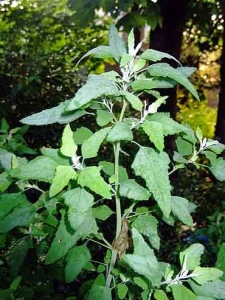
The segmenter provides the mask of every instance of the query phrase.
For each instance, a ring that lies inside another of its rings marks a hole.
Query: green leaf
[[[55,177],[53,179],[52,184],[51,184],[49,193],[50,197],[52,197],[59,193],[64,187],[68,185],[68,184],[71,179],[75,179],[77,178],[77,174],[74,169],[70,166],[57,166],[56,171]]]
[[[20,205],[21,206],[25,206],[29,203],[26,198],[24,194],[20,193],[9,193],[5,194],[1,194],[0,197],[0,220],[2,219],[8,214],[16,207]]]
[[[108,141],[113,143],[114,142],[126,140],[124,141],[132,141],[133,139],[133,135],[132,131],[128,125],[124,123],[120,122],[117,122],[113,128],[112,128],[107,137],[107,139]]]
[[[192,273],[190,274],[194,276],[193,280],[199,284],[202,285],[206,284],[208,281],[212,281],[216,280],[222,276],[223,274],[224,273],[220,270],[215,268],[211,268],[205,267],[206,268],[200,267],[196,267]]]
[[[68,157],[72,157],[76,152],[77,150],[77,146],[74,141],[73,137],[73,133],[71,129],[69,124],[68,123],[64,129],[62,137],[62,145],[60,149],[61,153],[66,156]]]
[[[185,87],[193,96],[199,100],[199,97],[196,91],[191,83],[188,79],[184,72],[179,68],[176,68],[176,69],[172,67],[168,64],[164,63],[156,63],[158,64],[154,64],[149,67],[148,70],[151,76],[157,76],[168,77],[176,81]]]
[[[193,220],[189,212],[189,201],[186,199],[181,197],[175,196],[173,196],[171,197],[172,211],[178,218],[180,220],[185,224],[191,227],[192,225],[193,227]]]
[[[17,206],[13,211],[0,220],[0,231],[1,233],[5,233],[16,227],[28,226],[32,221],[34,217],[36,209],[35,208],[31,203],[30,205],[28,201],[27,204],[28,205],[21,207]]]
[[[129,54],[133,54],[135,49],[135,40],[134,33],[134,29],[132,28],[133,29],[129,32],[128,39],[128,52]]]
[[[197,300],[197,297],[191,290],[180,284],[176,284],[178,285],[172,285],[171,287],[174,298],[174,300]]]
[[[128,290],[128,287],[124,284],[119,284],[117,287],[117,291],[119,299],[121,299],[121,300],[125,298],[127,294]]]
[[[89,188],[96,193],[107,199],[111,199],[111,194],[110,189],[111,191],[111,186],[104,181],[100,174],[101,167],[90,166],[92,167],[87,167],[83,169],[79,175],[78,180],[78,184],[79,184],[83,187],[85,186]]]
[[[155,285],[159,283],[161,278],[161,274],[159,270],[158,262],[153,251],[144,240],[140,233],[134,228],[132,228],[132,234],[134,249],[134,253],[132,254],[124,254],[121,260],[123,263],[127,264],[137,273],[144,276],[154,285]]]
[[[152,193],[155,199],[158,203],[164,215],[168,218],[171,211],[171,197],[170,192],[171,188],[169,179],[168,170],[170,161],[168,155],[164,152],[158,153],[154,150],[150,148],[144,147],[140,147],[140,148],[136,156],[132,165],[136,175],[141,177],[145,179],[147,186]]]
[[[70,100],[70,102],[67,107],[65,111],[70,111],[79,109],[87,104],[92,100],[96,99],[104,95],[105,96],[109,96],[114,95],[118,93],[118,89],[115,83],[112,81],[101,75],[90,75],[87,81],[77,92],[74,98]]]
[[[134,283],[144,290],[148,290],[149,285],[148,284],[142,277],[134,277],[133,279]]]
[[[164,58],[166,58],[171,59],[175,61],[179,64],[181,63],[174,57],[164,52],[159,51],[151,49],[148,49],[146,50],[141,54],[141,58],[149,60],[153,62],[156,62],[162,60]]]
[[[16,178],[26,180],[30,180],[32,179],[47,182],[51,182],[55,175],[55,170],[57,166],[57,162],[48,157],[42,156],[40,156],[29,162],[18,167],[10,172],[11,176]]]
[[[64,114],[64,112],[66,108],[70,102],[70,100],[66,101],[61,103],[57,106],[50,109],[47,109],[40,112],[24,118],[19,121],[23,123],[23,124],[34,125],[46,125],[56,123],[63,124],[67,124],[85,115],[86,111],[82,110],[71,113]]]
[[[63,165],[68,166],[70,165],[70,159],[66,157],[65,157],[60,153],[59,149],[45,148],[45,147],[41,149],[41,154],[42,152],[43,156],[50,158],[56,162],[58,166],[59,165]]]
[[[145,215],[139,215],[134,221],[132,224],[132,227],[137,229],[139,233],[148,237],[151,244],[155,249],[159,250],[160,244],[160,239],[157,230],[158,223],[157,219],[153,216]]]
[[[4,170],[8,171],[6,170],[11,170],[12,168],[12,163],[13,153],[9,152],[8,151],[4,149],[0,149],[0,168],[1,166]]]
[[[112,176],[114,175],[114,164],[110,162],[105,161],[101,161],[100,160],[99,165],[103,167],[103,170],[107,175]],[[119,182],[122,183],[124,181],[128,180],[128,175],[126,170],[123,166],[119,166]]]
[[[133,55],[130,55],[126,53],[122,55],[120,61],[120,68],[121,68],[129,64],[133,59],[134,58]]]
[[[2,172],[4,173],[0,174],[0,192],[3,192],[11,185],[12,181],[12,179],[11,181],[7,173],[6,172]]]
[[[186,265],[186,269],[191,270],[193,270],[200,265],[200,260],[202,255],[204,251],[204,246],[198,243],[195,243],[188,247],[185,251],[181,252],[180,253],[180,262],[182,266],[184,262]]]
[[[87,296],[86,300],[98,300],[102,299],[107,300],[112,300],[111,291],[112,290],[108,287],[100,285],[94,284],[96,285],[93,285]]]
[[[65,200],[65,203],[69,206],[68,215],[68,219],[71,226],[74,230],[76,230],[86,221],[87,217],[88,214],[92,214],[91,209],[91,208],[94,203],[94,197],[84,189],[78,188],[65,192],[63,196]]]
[[[143,123],[141,127],[143,128],[144,132],[148,135],[150,140],[154,143],[155,147],[160,151],[163,151],[164,147],[164,143],[163,126],[158,122],[151,121],[147,121]]]
[[[134,64],[133,68],[133,72],[137,72],[144,68],[146,65],[146,60],[141,58],[139,58]]]
[[[66,255],[69,249],[73,247],[79,239],[84,238],[91,234],[96,234],[97,232],[97,228],[96,223],[94,219],[91,214],[92,213],[87,214],[86,218],[76,231],[74,231],[68,223],[65,217],[65,212],[61,210],[62,218],[54,238],[49,249],[47,254],[45,263],[47,264],[51,264],[60,259]]]
[[[220,181],[224,181],[225,179],[225,160],[223,158],[219,158],[214,162],[213,163],[211,167],[209,167],[209,169],[216,178],[216,179]]]
[[[121,57],[124,53],[127,53],[126,47],[122,39],[119,35],[117,28],[113,25],[111,25],[109,31],[109,45],[112,50],[113,56],[118,63]]]
[[[131,86],[134,91],[139,91],[156,89],[167,88],[173,88],[176,84],[177,83],[168,78],[164,79],[159,78],[155,79],[150,79],[145,78],[147,79],[138,79],[132,82]]]
[[[121,196],[124,197],[126,197],[133,200],[139,201],[148,200],[150,196],[150,195],[149,191],[144,188],[140,185],[133,179],[131,179],[121,182],[119,191]]]
[[[182,125],[178,123],[171,118],[170,117],[168,113],[156,113],[152,115],[150,115],[146,118],[150,123],[150,121],[157,122],[161,124],[163,129],[163,135],[168,136],[166,135],[171,135],[179,133],[183,131],[187,132],[185,131],[188,129]]]
[[[86,139],[82,145],[81,149],[83,158],[85,159],[87,158],[91,158],[97,156],[99,148],[105,139],[108,133],[109,133],[111,129],[112,128],[109,127],[101,129],[93,134],[90,138]]]
[[[98,110],[97,112],[97,116],[96,121],[98,125],[102,127],[103,126],[107,125],[108,123],[112,121],[113,117],[113,113],[112,113],[108,111],[102,110]]]
[[[9,261],[10,275],[14,278],[16,277],[21,267],[22,266],[28,251],[31,246],[31,240],[29,237],[25,237],[21,239],[18,239],[14,242],[11,245],[9,249],[8,255]]]
[[[112,49],[108,46],[102,45],[104,46],[99,46],[93,49],[92,49],[85,54],[79,61],[78,63],[83,59],[89,56],[90,55],[91,55],[97,58],[113,58],[113,56]]]
[[[143,107],[143,104],[141,100],[135,95],[126,91],[124,91],[123,94],[127,100],[135,110],[141,111]]]
[[[84,141],[91,137],[93,133],[92,132],[91,130],[85,127],[80,127],[82,128],[79,128],[75,131],[73,135],[75,143],[78,145],[84,144],[83,143]]]
[[[154,294],[154,298],[157,300],[169,300],[164,291],[162,290],[156,290]]]
[[[158,109],[161,105],[166,103],[166,98],[167,100],[168,96],[162,96],[164,97],[160,97],[151,104],[150,104],[148,108],[148,112],[151,114],[155,114],[158,110]]]
[[[219,252],[217,256],[216,267],[224,272],[222,278],[221,276],[221,280],[224,280],[225,282],[225,243],[224,243],[221,245],[220,246]]]
[[[92,212],[94,217],[103,221],[107,220],[113,213],[113,212],[108,206],[104,205],[102,205],[92,208]]]
[[[199,296],[212,297],[213,299],[217,299],[224,300],[225,298],[225,282],[220,280],[216,280],[211,282],[207,282],[207,284],[200,286],[199,284],[193,283],[195,282],[191,280],[189,283],[194,292]]]
[[[79,274],[91,258],[91,255],[89,249],[84,245],[80,246],[74,247],[71,249],[70,249],[66,257],[65,276],[66,282],[71,282],[75,279],[76,279]]]

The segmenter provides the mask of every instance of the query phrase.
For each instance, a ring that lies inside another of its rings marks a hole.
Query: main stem
[[[115,184],[115,194],[116,214],[116,231],[115,240],[118,238],[121,231],[122,222],[121,205],[119,191],[119,166],[120,146],[120,141],[119,141],[115,143],[114,148],[114,157],[115,159],[114,164]],[[107,276],[106,285],[108,287],[110,287],[113,276],[111,275],[112,271],[115,266],[118,252],[117,250],[112,248],[112,252],[111,259]],[[127,104],[124,100],[123,103],[119,120],[120,122],[124,119],[123,118]]]

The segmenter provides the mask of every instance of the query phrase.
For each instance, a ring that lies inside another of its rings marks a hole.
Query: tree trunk
[[[224,27],[223,36],[223,46],[221,58],[220,75],[220,81],[221,79],[220,87],[219,100],[218,109],[216,126],[215,131],[215,137],[221,142],[225,144],[225,29]],[[224,7],[223,14],[223,18],[225,21],[225,9]]]
[[[187,10],[190,0],[159,0],[158,3],[160,7],[162,18],[163,16],[163,22],[162,27],[157,27],[156,30],[152,31],[150,35],[150,48],[160,51],[165,52],[170,54],[179,60],[181,51],[182,37],[185,24],[186,20],[186,14]],[[169,111],[171,116],[175,119],[176,117],[177,106],[176,108],[177,101],[176,92],[176,88],[174,89],[165,90],[165,95],[169,96],[167,103],[164,107],[165,111]]]

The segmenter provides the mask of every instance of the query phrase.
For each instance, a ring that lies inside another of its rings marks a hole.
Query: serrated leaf
[[[179,258],[180,256],[180,261],[181,265],[182,265],[184,261],[186,265],[186,269],[191,270],[193,270],[200,265],[200,263],[201,257],[204,251],[204,246],[198,243],[195,243],[188,247],[185,251],[181,252],[180,253]]]
[[[131,105],[133,108],[139,111],[141,111],[143,107],[142,101],[136,96],[135,95],[125,91],[124,90],[123,94],[127,100]]]
[[[133,139],[133,135],[132,131],[128,125],[124,123],[120,122],[117,122],[113,128],[112,128],[107,137],[107,139],[109,142],[126,141],[132,141]]]
[[[185,286],[181,284],[176,284],[178,285],[172,285],[171,287],[174,298],[174,300],[197,300],[197,296],[189,289],[185,287]]]
[[[220,246],[219,252],[217,256],[216,267],[217,268],[223,271],[224,272],[222,278],[221,276],[221,280],[224,280],[225,282],[225,243],[224,243],[221,245]]]
[[[71,282],[75,279],[76,279],[79,274],[91,258],[91,255],[89,249],[84,245],[80,246],[74,247],[71,249],[70,249],[66,257],[65,276],[66,282]]]
[[[128,290],[128,287],[124,284],[119,284],[117,287],[117,291],[119,299],[121,299],[121,300],[125,298],[127,294]]]
[[[209,169],[216,178],[216,179],[220,181],[224,181],[225,179],[225,160],[223,158],[219,158],[215,161],[214,161],[211,167],[209,167]]]
[[[171,197],[170,192],[171,188],[169,179],[168,170],[170,161],[168,156],[165,152],[158,153],[154,150],[150,148],[144,147],[140,147],[140,148],[136,156],[132,165],[136,175],[142,177],[146,182],[147,187],[149,188],[162,211],[165,216],[168,217],[171,211]]]
[[[99,148],[105,139],[108,133],[110,132],[111,128],[109,127],[101,129],[100,130],[94,133],[91,137],[84,141],[81,148],[83,158],[91,158],[97,156]]]
[[[122,197],[126,197],[133,200],[139,201],[148,200],[150,196],[150,195],[149,191],[144,188],[140,185],[133,179],[129,179],[120,183],[120,187],[119,190],[120,194]]]
[[[71,179],[75,179],[77,178],[77,174],[74,169],[70,166],[58,166],[56,169],[56,173],[54,178],[50,187],[49,193],[50,197],[52,197],[59,193],[64,187],[68,185],[68,184]]]
[[[164,52],[159,51],[151,49],[149,49],[145,50],[141,55],[141,58],[149,60],[153,62],[156,62],[162,60],[164,58],[166,58],[171,59],[175,61],[180,65],[180,62],[174,57]]]
[[[109,31],[109,45],[112,50],[113,56],[118,63],[121,57],[124,53],[127,53],[126,47],[122,39],[119,35],[117,28],[113,25],[111,25]]]
[[[191,280],[189,283],[194,292],[199,296],[212,297],[213,299],[217,299],[224,300],[225,298],[225,282],[220,280],[216,280],[211,282],[207,282],[207,284],[200,286],[199,284],[193,283],[195,282]],[[208,300],[207,298],[206,300]]]
[[[93,134],[91,130],[85,127],[80,127],[82,128],[79,128],[74,132],[73,137],[76,144],[79,145],[84,144],[82,143],[93,135]]]
[[[103,126],[107,125],[108,123],[112,121],[113,117],[113,113],[110,112],[105,110],[98,110],[97,112],[97,116],[96,121],[98,125],[102,127]]]
[[[144,276],[154,285],[155,285],[160,282],[161,275],[159,270],[158,263],[158,262],[153,251],[144,240],[140,233],[134,228],[132,228],[132,236],[134,248],[134,253],[132,254],[124,254],[121,260],[122,262],[127,264],[137,273]]]
[[[118,89],[115,83],[112,81],[101,75],[90,75],[87,81],[77,92],[74,98],[70,100],[70,102],[67,107],[65,111],[70,111],[79,109],[87,104],[92,100],[96,99],[104,95],[105,96],[109,96],[114,95],[118,93]]]
[[[154,294],[154,298],[157,300],[169,300],[164,291],[162,290],[156,290]]]
[[[148,122],[144,122],[141,127],[142,127],[144,131],[149,137],[149,138],[151,141],[159,151],[163,151],[164,147],[164,142],[163,127],[160,123],[152,121],[146,121]]]
[[[193,280],[198,283],[198,284],[203,285],[209,281],[213,281],[219,279],[223,274],[224,273],[220,270],[215,268],[201,267],[196,267],[192,273],[190,274],[193,275]]]
[[[158,64],[154,64],[149,67],[148,70],[151,76],[157,76],[168,77],[176,81],[185,87],[193,96],[199,100],[199,97],[196,91],[193,86],[184,73],[180,68],[176,68],[176,69],[172,67],[168,64],[164,63],[156,63]]]
[[[26,180],[30,180],[32,179],[47,182],[51,182],[55,175],[55,170],[57,166],[57,162],[48,157],[43,156],[39,156],[33,160],[20,166],[15,169],[13,169],[10,173],[11,176],[16,178]]]
[[[110,162],[105,161],[101,161],[100,160],[99,165],[103,167],[103,170],[107,175],[112,176],[114,175],[114,164]],[[128,175],[126,170],[127,169],[122,166],[119,166],[119,182],[122,183],[124,181],[128,180]]]
[[[95,221],[91,214],[87,215],[85,220],[79,227],[76,232],[73,230],[68,223],[68,222],[65,217],[65,211],[61,211],[62,217],[54,238],[52,243],[47,254],[45,263],[47,264],[51,264],[63,257],[67,254],[68,250],[74,246],[79,239],[81,239],[85,238],[90,234],[96,234],[98,229]]]
[[[57,106],[50,109],[47,109],[40,112],[24,118],[19,121],[23,123],[23,124],[34,125],[46,125],[56,123],[62,124],[66,124],[71,122],[85,115],[87,111],[81,110],[72,113],[64,114],[66,108],[70,102],[70,100],[66,100]]]
[[[73,133],[71,129],[69,124],[68,123],[64,129],[62,137],[62,145],[60,149],[61,152],[64,156],[71,157],[75,154],[77,150],[77,146],[74,141],[73,137]]]
[[[157,229],[158,223],[157,219],[155,217],[147,215],[139,215],[132,224],[132,227],[136,228],[138,231],[140,233],[148,237],[151,244],[155,249],[159,250],[160,244],[160,240]]]
[[[113,213],[113,212],[108,206],[104,205],[102,205],[92,208],[92,212],[94,217],[103,221],[107,220]]]
[[[104,181],[100,174],[101,167],[100,167],[90,166],[92,167],[87,167],[83,169],[79,175],[78,180],[78,184],[79,184],[83,187],[85,186],[89,188],[97,194],[98,194],[107,199],[111,199],[111,194],[110,189],[111,191],[111,186]]]
[[[189,201],[186,199],[181,197],[175,196],[173,196],[171,197],[172,211],[178,218],[180,220],[185,224],[191,227],[192,225],[193,227],[193,220],[189,212]]]

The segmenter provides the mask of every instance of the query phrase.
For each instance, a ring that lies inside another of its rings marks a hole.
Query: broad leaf
[[[182,266],[184,262],[186,264],[185,267],[185,268],[189,270],[193,270],[200,265],[200,260],[202,255],[204,251],[204,246],[200,244],[196,243],[188,247],[185,251],[181,252],[180,253],[180,262]]]
[[[193,281],[191,280],[189,283],[195,293],[199,296],[212,297],[213,299],[217,299],[224,300],[225,298],[225,282],[220,280],[216,280],[211,282],[207,282],[206,284],[201,286]],[[208,300],[207,298],[206,300]]]
[[[75,143],[78,145],[84,144],[83,143],[84,141],[91,137],[93,133],[92,132],[91,130],[85,127],[80,127],[82,128],[79,128],[75,131],[73,135]]]
[[[105,128],[104,128],[94,133],[90,138],[86,139],[82,145],[81,149],[83,158],[91,158],[97,156],[99,148],[105,139],[108,133],[110,132],[111,128],[109,127]]]
[[[8,214],[16,207],[19,205],[21,206],[25,206],[29,203],[23,193],[8,193],[4,194],[1,194],[0,197],[0,220],[2,219]]]
[[[84,299],[89,300],[98,300],[102,299],[107,300],[112,300],[111,291],[112,290],[108,287],[101,285],[94,284],[90,290],[88,294],[87,298]]]
[[[64,156],[71,157],[75,154],[77,150],[77,146],[74,141],[73,137],[73,133],[71,129],[69,124],[68,123],[64,129],[62,137],[62,145],[60,149],[61,152]]]
[[[159,51],[151,49],[148,49],[144,51],[141,55],[142,58],[145,59],[149,60],[153,62],[156,62],[162,60],[164,58],[166,58],[171,59],[175,61],[179,64],[181,63],[174,57],[164,52]]]
[[[169,300],[164,291],[162,290],[156,290],[154,294],[154,298],[157,300]]]
[[[167,88],[165,89],[172,88],[176,85],[176,82],[170,79],[163,79],[159,78],[155,79],[145,78],[147,79],[138,79],[133,82],[132,82],[131,86],[134,91],[139,91],[156,89]]]
[[[90,55],[91,55],[97,58],[113,58],[112,49],[108,46],[102,45],[104,46],[99,46],[93,49],[92,49],[89,51],[80,59],[78,63],[83,59],[89,56]]]
[[[139,233],[140,233],[148,237],[151,244],[155,249],[159,250],[160,244],[160,239],[157,230],[158,223],[157,219],[153,216],[147,215],[139,215],[132,224],[132,227],[137,229]]]
[[[6,170],[11,170],[12,168],[12,163],[13,153],[9,152],[8,151],[4,149],[0,149],[0,168],[1,166],[4,170],[8,171]]]
[[[121,57],[124,53],[127,53],[126,47],[122,39],[119,35],[117,28],[113,25],[111,25],[109,31],[109,45],[112,50],[113,55],[115,59],[118,63]]]
[[[11,176],[19,179],[28,180],[32,179],[47,182],[51,182],[55,175],[55,170],[57,166],[57,162],[48,157],[42,156],[40,156],[29,162],[18,167],[10,172]]]
[[[99,165],[103,167],[103,170],[107,175],[112,176],[114,175],[114,164],[110,162],[105,161],[101,161],[100,160]],[[126,170],[123,166],[119,166],[119,182],[122,183],[124,181],[128,180],[128,175]]]
[[[50,197],[52,197],[59,193],[64,187],[68,185],[68,184],[71,179],[75,179],[77,178],[77,174],[74,169],[70,166],[58,166],[56,169],[56,173],[54,178],[53,179],[52,184],[51,184],[49,193]]]
[[[190,273],[194,276],[193,280],[199,284],[202,285],[206,284],[209,281],[213,281],[219,279],[223,274],[224,273],[220,270],[215,268],[208,268],[196,267],[192,273]]]
[[[126,141],[132,141],[133,139],[133,135],[132,131],[128,125],[124,123],[120,122],[117,122],[113,128],[112,128],[107,137],[107,139],[109,142]]]
[[[216,267],[224,272],[222,278],[221,276],[221,280],[224,280],[225,282],[225,243],[223,243],[220,247],[219,252],[217,258]]]
[[[176,284],[178,285],[172,285],[171,287],[174,298],[174,300],[197,300],[197,296],[189,289],[185,287],[185,286],[181,284]]]
[[[151,141],[159,151],[163,151],[164,147],[164,142],[163,127],[161,123],[152,121],[147,121],[143,123],[141,127],[142,127],[144,131],[149,137],[149,138]]]
[[[158,262],[153,251],[144,240],[140,233],[134,228],[132,230],[132,234],[134,249],[134,253],[132,254],[125,254],[122,258],[122,262],[127,264],[137,273],[144,276],[154,285],[155,285],[160,282],[161,275],[159,269]]]
[[[108,206],[104,205],[102,205],[92,208],[92,212],[94,217],[100,220],[104,221],[110,217],[113,213],[113,212]]]
[[[164,97],[160,97],[151,104],[150,104],[148,108],[148,112],[151,114],[155,114],[158,110],[158,109],[161,105],[166,103],[166,98],[167,100],[168,96],[162,96]]]
[[[108,123],[112,121],[113,117],[113,114],[111,112],[104,110],[98,110],[97,112],[97,116],[96,121],[98,125],[102,127],[103,126],[107,125]]]
[[[89,249],[84,245],[80,246],[71,248],[69,251],[66,258],[65,275],[66,282],[71,282],[75,279],[85,266],[91,258],[91,255]]]
[[[119,299],[121,299],[121,300],[125,298],[127,294],[128,290],[128,287],[124,284],[119,284],[117,287],[117,291]]]
[[[186,75],[180,68],[176,68],[176,69],[172,67],[168,64],[164,63],[156,63],[158,64],[154,64],[149,67],[148,70],[151,76],[157,76],[168,77],[176,81],[182,85],[193,94],[193,96],[199,100],[199,97],[196,91],[191,83],[188,79]]]
[[[124,91],[123,94],[127,100],[131,105],[133,108],[139,111],[141,111],[143,106],[143,103],[142,102],[138,97],[131,93]]]
[[[119,191],[121,196],[124,197],[126,197],[133,200],[139,201],[148,200],[150,196],[150,195],[149,191],[144,188],[140,185],[133,179],[131,179],[121,182]]]
[[[170,192],[171,188],[169,179],[168,170],[170,161],[168,156],[165,152],[158,153],[154,150],[150,148],[144,147],[140,147],[140,148],[136,156],[132,165],[136,175],[141,177],[145,179],[147,187],[149,188],[162,211],[165,216],[168,217],[171,211],[171,197]]]
[[[43,155],[44,156],[50,158],[57,163],[57,165],[69,166],[70,164],[70,159],[66,157],[65,157],[60,153],[59,149],[47,148],[43,148],[42,147],[41,152]]]
[[[111,194],[110,189],[111,191],[111,186],[104,181],[100,174],[101,167],[100,167],[90,166],[92,167],[87,167],[83,169],[79,175],[78,180],[78,184],[79,184],[83,187],[85,186],[89,188],[97,194],[98,194],[107,199],[111,199]]]
[[[189,212],[189,201],[186,199],[181,197],[175,196],[173,196],[171,197],[172,211],[178,218],[180,220],[185,224],[191,227],[192,225],[193,227],[193,220]]]
[[[225,179],[225,160],[222,158],[218,158],[213,164],[210,168],[209,166],[209,168],[212,173],[216,178],[216,179],[220,181],[224,181]]]
[[[70,111],[79,109],[87,104],[92,100],[96,99],[102,96],[109,96],[114,95],[118,93],[118,89],[116,85],[113,81],[109,80],[105,77],[100,75],[90,75],[90,76],[87,81],[77,92],[74,98],[72,99],[71,100],[66,109],[66,111]]]
[[[0,174],[0,192],[3,192],[11,185],[12,181],[6,172],[2,172],[4,173]]]
[[[19,121],[25,124],[32,125],[46,125],[56,123],[63,124],[67,124],[85,115],[86,111],[82,110],[71,113],[69,113],[65,114],[64,112],[66,108],[70,102],[70,100],[61,103],[57,106],[50,109],[47,109],[40,112],[24,118]]]

